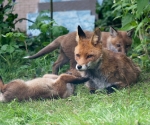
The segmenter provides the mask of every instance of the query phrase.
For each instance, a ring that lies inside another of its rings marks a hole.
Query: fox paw
[[[119,88],[115,85],[113,85],[111,86],[106,88],[107,95],[108,94],[110,94],[114,92],[116,91],[114,90]]]

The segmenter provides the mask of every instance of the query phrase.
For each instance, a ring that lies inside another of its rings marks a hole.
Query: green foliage
[[[98,15],[98,20],[96,21],[96,25],[98,26],[103,30],[107,30],[110,28],[107,26],[112,26],[120,28],[121,26],[121,19],[119,17],[121,16],[121,12],[119,11],[114,12],[116,13],[112,13],[113,9],[112,7],[113,5],[113,1],[111,0],[103,0],[103,1],[102,5],[97,4],[96,8],[96,12]]]
[[[0,123],[4,125],[11,124],[23,125],[26,124],[42,124],[79,125],[97,125],[101,124],[112,125],[131,125],[137,125],[141,124],[146,125],[150,123],[150,105],[149,101],[150,97],[150,90],[149,92],[150,85],[149,83],[150,79],[150,74],[144,72],[141,77],[138,83],[132,87],[120,90],[108,95],[105,92],[97,91],[96,94],[90,94],[87,89],[82,85],[76,86],[76,96],[72,96],[66,99],[50,100],[41,100],[35,101],[31,100],[28,102],[21,102],[13,101],[9,103],[0,103]],[[49,20],[49,17],[43,17],[43,19],[40,16],[35,23],[32,28],[36,28],[40,30],[41,34],[35,37],[27,37],[24,33],[14,32],[12,28],[9,32],[0,30],[3,34],[0,34],[0,74],[3,78],[4,82],[6,83],[13,79],[19,78],[27,80],[36,77],[41,76],[46,73],[50,73],[53,62],[57,57],[57,53],[50,54],[50,58],[45,57],[36,59],[35,61],[28,60],[24,60],[21,58],[25,55],[25,51],[29,50],[33,52],[38,51],[36,48],[40,49],[47,44],[52,40],[51,35],[52,32],[54,38],[60,35],[67,33],[66,29],[63,27],[51,24],[55,24],[53,20],[46,23],[41,20],[45,20]],[[138,59],[137,57],[144,57],[146,50],[149,54],[150,49],[149,48],[148,35],[148,29],[143,33],[142,31],[143,42],[136,37],[135,36],[135,41],[133,44],[134,50],[132,57],[140,63],[143,63],[144,68],[147,64],[148,60],[142,61],[141,58]],[[148,22],[138,25],[140,28],[134,27],[137,29],[136,36],[139,36],[141,30],[143,31],[142,27]],[[124,19],[122,18],[124,26],[128,25],[126,16]],[[117,4],[114,8],[118,8]],[[146,9],[142,5],[142,9]],[[138,18],[137,22],[140,23]],[[107,23],[102,26],[108,25]],[[132,18],[129,18],[131,22]],[[121,10],[119,8],[118,12]],[[0,0],[0,2],[4,0]],[[143,18],[140,19],[142,21]],[[143,45],[145,49],[144,51]],[[50,31],[53,30],[53,32]],[[4,63],[7,62],[7,64]]]
[[[130,53],[129,51],[129,55],[131,55],[131,58],[135,60],[144,70],[149,70],[150,68],[150,17],[149,13],[150,11],[149,0],[143,0],[145,1],[137,0],[116,0],[112,1],[108,0],[104,0],[101,6],[97,4],[96,11],[98,14],[99,15],[99,19],[96,23],[97,26],[101,27],[102,30],[108,30],[108,27],[106,26],[112,26],[120,28],[122,30],[126,30],[126,31],[134,28],[135,29],[134,42],[132,45],[132,49]]]
[[[16,3],[12,3],[12,0],[8,0],[6,5],[5,6],[3,5],[4,1],[5,0],[1,0],[0,3],[0,34],[4,34],[10,32],[15,28],[14,21],[18,16],[18,14],[14,14],[13,12],[13,8],[15,4]]]
[[[25,53],[25,41],[26,37],[24,33],[21,33],[17,31],[15,31],[15,24],[14,22],[18,15],[13,13],[13,10],[15,3],[10,0],[6,1],[7,4],[4,5],[4,0],[1,0],[0,3],[0,55],[1,65],[4,65],[1,63],[7,63],[8,66],[11,66],[11,64],[14,60],[15,57],[16,59],[16,54],[17,56],[19,52],[20,54],[20,55]]]
[[[37,51],[45,46],[50,43],[50,41],[54,40],[56,38],[61,35],[67,34],[69,32],[65,27],[57,25],[53,19],[51,22],[51,18],[48,16],[49,12],[47,11],[44,11],[40,12],[40,13],[36,19],[35,23],[34,23],[28,28],[33,29],[38,29],[40,32],[41,33],[37,36],[32,37],[32,39],[29,39],[29,42],[33,41],[32,42],[33,46],[35,42],[36,44],[36,51]]]
[[[8,52],[9,54],[13,53],[13,52],[18,50],[18,52],[21,45],[18,44],[18,42],[22,42],[26,40],[26,36],[22,33],[12,32],[8,32],[10,33],[6,33],[6,35],[2,35],[4,38],[9,39],[10,43],[9,41],[9,44],[5,44],[1,45],[0,55],[1,54],[3,54]]]
[[[131,57],[140,64],[143,69],[148,70],[150,69],[150,17],[149,13],[150,11],[149,0],[143,0],[145,1],[137,0],[124,0],[122,1],[118,0],[114,0],[114,5],[111,7],[114,9],[114,13],[118,12],[118,11],[122,13],[122,15],[120,16],[122,24],[121,30],[129,30],[134,28],[135,30],[135,35],[134,42],[132,46],[133,50],[132,48]]]
[[[15,30],[15,25],[19,20],[26,19],[24,18],[20,19],[16,21],[14,20],[16,19],[18,15],[13,13],[13,8],[15,4],[15,3],[12,2],[12,0],[8,0],[8,3],[4,6],[3,4],[4,0],[0,0],[0,47],[0,61],[1,65],[0,66],[0,70],[5,67],[6,68],[6,72],[15,68],[17,68],[14,66],[19,66],[25,69],[25,71],[28,66],[27,67],[26,63],[32,63],[29,61],[21,59],[23,58],[21,57],[25,56],[27,52],[29,55],[29,52],[33,54],[48,44],[49,44],[50,41],[61,35],[68,33],[68,30],[64,27],[56,25],[56,23],[55,22],[50,20],[50,16],[49,18],[45,13],[45,12],[40,13],[35,22],[30,28],[33,29],[38,29],[42,32],[37,36],[26,36],[26,34]],[[52,60],[56,60],[57,54],[56,52],[55,52],[50,55],[50,56]],[[42,66],[38,66],[41,68],[38,68],[35,74],[38,73],[36,74],[40,75],[39,71],[42,70]],[[51,72],[51,68],[49,68],[50,70]],[[53,63],[53,61],[50,62]],[[7,67],[4,66],[8,65],[7,66]]]

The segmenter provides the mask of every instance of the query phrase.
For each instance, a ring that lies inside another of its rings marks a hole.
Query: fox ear
[[[134,33],[134,29],[130,29],[132,30],[127,31],[127,35],[128,37],[132,37]]]
[[[87,38],[86,37],[86,36],[84,32],[80,26],[78,24],[77,31],[76,40],[78,43],[79,39]]]
[[[110,26],[109,32],[111,36],[116,37],[118,33],[117,30],[116,30],[112,27]]]
[[[1,75],[0,76],[0,81],[4,82],[3,81]]]
[[[96,45],[99,43],[101,43],[101,32],[99,28],[96,28],[93,35],[91,39],[91,43],[95,46]]]
[[[0,91],[1,91],[4,84],[1,76],[0,77]]]

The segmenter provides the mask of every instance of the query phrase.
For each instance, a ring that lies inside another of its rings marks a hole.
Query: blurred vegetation
[[[76,92],[76,96],[72,96],[66,99],[51,100],[44,100],[24,102],[20,103],[20,102],[13,101],[10,103],[0,103],[1,108],[0,119],[1,124],[44,124],[42,123],[49,124],[109,124],[113,125],[120,124],[130,124],[137,125],[150,123],[150,102],[149,104],[150,94],[149,88],[150,74],[146,71],[150,71],[150,8],[148,0],[114,0],[113,2],[110,0],[104,0],[102,5],[97,5],[96,11],[99,15],[99,19],[96,23],[96,25],[107,31],[110,25],[120,30],[129,30],[133,28],[135,29],[134,40],[131,51],[129,52],[129,56],[140,65],[143,70],[137,84],[129,88],[118,90],[114,93],[108,95],[104,92],[97,91],[96,94],[90,94],[87,89],[81,85],[77,86]],[[57,58],[59,52],[56,51],[36,60],[25,60],[21,58],[26,55],[35,53],[48,44],[54,39],[61,35],[68,33],[68,31],[65,27],[59,26],[46,15],[42,12],[30,28],[33,29],[38,29],[42,32],[37,36],[29,36],[19,30],[15,30],[15,25],[19,20],[15,21],[18,15],[13,13],[13,8],[15,4],[12,0],[8,0],[8,4],[4,5],[4,0],[0,0],[0,75],[2,76],[5,83],[13,79],[19,78],[26,79],[31,79],[42,75],[46,73],[50,73],[53,63]],[[66,66],[59,71],[64,73],[68,66]],[[53,38],[50,37],[52,32]]]
[[[112,8],[113,4],[113,1],[111,0],[103,0],[103,1],[102,5],[101,5],[97,3],[96,8],[96,12],[98,15],[98,20],[96,22],[96,26],[100,27],[102,31],[103,30],[107,31],[109,30],[109,26],[112,26],[116,28],[120,28],[121,26],[121,19],[119,18],[115,18],[118,17],[123,13],[121,11],[113,12],[113,13],[111,12],[115,9]]]
[[[20,19],[16,20],[19,14],[15,14],[13,9],[16,3],[11,0],[8,0],[6,4],[4,4],[4,0],[0,0],[0,74],[4,74],[4,72],[9,72],[10,75],[13,72],[12,74],[20,76],[27,76],[27,74],[29,74],[28,70],[26,70],[30,67],[32,72],[33,71],[35,72],[30,74],[32,75],[29,77],[33,77],[37,75],[41,75],[41,72],[48,71],[46,72],[51,72],[51,68],[53,63],[56,59],[58,54],[58,51],[54,51],[54,52],[47,56],[42,58],[42,62],[46,62],[43,60],[51,58],[50,65],[51,67],[44,69],[46,68],[41,65],[40,64],[39,66],[40,62],[32,62],[31,60],[27,60],[23,59],[24,56],[29,55],[30,55],[37,52],[56,38],[61,35],[68,33],[68,31],[65,27],[57,25],[54,20],[53,22],[50,17],[46,14],[45,15],[46,11],[40,13],[35,22],[29,20],[25,18]],[[34,23],[32,24],[34,25],[30,26],[30,29],[38,29],[41,33],[37,36],[32,36],[32,34],[27,35],[26,33],[22,32],[18,29],[16,31],[15,27],[16,23],[18,23],[23,20],[27,20]],[[6,76],[7,78],[9,77],[9,79],[12,79],[16,76],[14,76],[8,75],[10,76]],[[52,34],[52,38],[51,36],[50,34]],[[16,73],[19,72],[20,74]]]
[[[29,25],[29,29],[33,29],[31,30],[38,29],[40,32],[41,33],[37,36],[32,37],[32,33],[29,39],[27,39],[27,43],[30,43],[30,47],[32,47],[32,51],[37,51],[44,47],[50,43],[50,41],[52,41],[58,37],[59,36],[64,35],[62,34],[67,34],[69,31],[65,27],[57,25],[57,23],[49,17],[49,11],[44,11],[40,12],[34,23],[30,26]]]
[[[150,4],[149,0],[143,0],[145,1],[137,0],[116,0],[112,1],[108,0],[104,0],[102,5],[97,5],[97,7],[96,12],[97,12],[99,16],[99,20],[95,23],[100,27],[102,27],[103,30],[108,30],[108,26],[114,26],[120,30],[125,30],[125,31],[133,29],[135,30],[133,39],[132,50],[127,54],[139,64],[143,70],[149,71],[150,69]]]

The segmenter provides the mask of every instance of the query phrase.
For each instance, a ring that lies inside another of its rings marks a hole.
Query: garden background
[[[101,124],[108,125],[146,125],[150,124],[150,4],[149,0],[116,0],[112,1],[108,0],[104,0],[102,5],[96,3],[96,13],[98,14],[98,18],[93,25],[96,27],[100,27],[102,31],[108,31],[110,25],[119,30],[129,30],[134,28],[135,32],[134,33],[132,47],[128,53],[128,56],[141,67],[142,72],[137,84],[131,87],[120,90],[116,90],[116,92],[109,95],[104,91],[97,91],[96,94],[90,94],[83,84],[77,86],[76,94],[66,99],[50,100],[41,100],[35,101],[31,100],[28,102],[20,102],[14,101],[10,103],[0,103],[0,124],[4,125],[11,124],[17,125],[30,124],[52,124],[75,125],[97,125]],[[67,28],[56,24],[55,20],[52,20],[49,16],[45,15],[48,11],[44,11],[40,13],[33,24],[29,29],[38,29],[41,33],[37,36],[27,35],[26,32],[20,31],[19,29],[15,29],[16,24],[23,20],[33,21],[26,18],[17,20],[18,14],[13,12],[13,9],[16,4],[20,4],[12,0],[8,0],[8,3],[4,5],[4,0],[0,0],[0,73],[5,83],[6,83],[13,79],[20,78],[26,80],[41,76],[46,73],[51,73],[53,64],[57,58],[59,51],[57,50],[49,54],[35,60],[29,60],[23,59],[24,56],[33,54],[37,52],[56,38],[61,35],[66,34],[69,32]],[[70,66],[66,65],[58,72],[60,73],[65,72]]]

